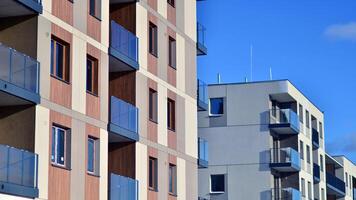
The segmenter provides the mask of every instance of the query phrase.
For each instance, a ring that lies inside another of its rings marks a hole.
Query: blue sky
[[[356,1],[352,0],[252,0],[206,0],[198,3],[198,20],[207,28],[206,37],[206,45],[208,49],[208,56],[198,57],[198,76],[207,83],[216,83],[217,73],[220,73],[222,82],[241,82],[246,77],[250,78],[250,45],[253,44],[253,81],[269,79],[269,71],[272,67],[273,79],[289,79],[325,113],[325,129],[327,150],[333,154],[345,154],[356,163],[356,11]]]

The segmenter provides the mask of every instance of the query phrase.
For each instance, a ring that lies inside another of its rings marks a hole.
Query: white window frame
[[[209,186],[210,188],[209,191],[210,189],[210,194],[224,194],[226,189],[226,183],[225,185],[226,178],[226,174],[210,174],[209,179],[209,184],[210,182]],[[224,191],[212,191],[212,179],[211,181],[212,176],[217,176],[219,175],[224,176]]]
[[[66,166],[66,143],[67,137],[66,139],[67,130],[54,125],[52,127],[52,131],[54,130],[54,134],[53,136],[53,132],[52,133],[52,137],[54,136],[55,138],[54,140],[54,144],[51,145],[54,145],[54,160],[53,162],[51,157],[51,162],[52,164],[64,167]],[[63,159],[63,164],[57,162],[58,154],[58,134],[59,134],[58,130],[62,130],[64,135],[63,138],[64,136],[63,150],[64,148]],[[52,157],[52,153],[51,151],[51,155]],[[53,139],[52,140],[53,142]]]
[[[224,113],[225,108],[224,110],[225,105],[223,104],[225,104],[224,97],[211,97],[213,98],[209,98],[209,116],[212,117],[219,117],[225,114]],[[223,107],[223,113],[221,114],[212,114],[211,111],[211,99],[222,99]]]
[[[87,165],[87,171],[90,175],[91,174],[95,175],[96,169],[95,162],[96,164],[96,145],[97,139],[91,138],[93,137],[88,137],[87,151],[88,161],[89,162],[89,141],[92,141],[93,145],[93,171],[90,171],[89,168],[89,164],[88,162]]]

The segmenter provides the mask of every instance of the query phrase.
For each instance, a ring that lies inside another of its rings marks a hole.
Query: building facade
[[[324,127],[324,114],[288,80],[275,81],[255,82],[230,84],[214,84],[208,86],[209,105],[207,110],[198,113],[199,139],[199,156],[200,160],[199,165],[199,198],[213,200],[227,199],[236,200],[240,199],[259,200],[293,200],[306,199],[311,200],[355,199],[353,192],[355,190],[356,166],[344,157],[332,157],[325,152]]]
[[[197,38],[196,0],[1,0],[0,5],[0,148],[0,199],[82,200],[137,200],[173,200],[198,199],[197,145],[197,91],[196,56],[206,54],[206,47]]]

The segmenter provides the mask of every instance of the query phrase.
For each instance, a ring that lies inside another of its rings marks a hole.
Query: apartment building
[[[246,200],[297,200],[301,199],[312,200],[356,199],[355,192],[356,166],[344,157],[332,157],[325,152],[324,113],[288,80],[269,81],[223,84],[213,84],[208,86],[208,110],[198,112],[199,156],[199,198],[203,200]]]
[[[196,56],[206,54],[206,47],[197,36],[196,9],[196,0],[11,0],[1,0],[0,5],[0,185],[0,199],[11,200],[29,199],[54,200],[108,200],[155,200],[198,199],[197,176],[197,143],[197,89]]]

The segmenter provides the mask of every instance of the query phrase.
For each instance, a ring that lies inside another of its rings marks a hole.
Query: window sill
[[[177,197],[178,195],[173,193],[169,193],[170,196]]]
[[[89,13],[89,15],[101,22],[102,21],[101,18]]]
[[[176,130],[171,128],[167,128],[169,131],[176,132]]]
[[[100,178],[100,175],[98,175],[94,173],[88,172],[87,170],[87,175],[98,178]]]
[[[209,117],[214,118],[223,116],[223,114],[209,114]]]
[[[220,192],[210,192],[211,195],[215,195],[224,194],[226,192],[222,191]]]
[[[95,97],[99,97],[98,94],[96,94],[92,92],[87,90],[86,93]]]
[[[149,187],[149,189],[148,187],[149,191],[156,192],[158,192],[158,189],[152,188]]]
[[[51,166],[57,168],[63,169],[69,171],[70,171],[72,170],[66,167],[55,163],[51,163]]]
[[[150,52],[148,53],[156,58],[158,58],[158,55],[157,55],[152,52]]]
[[[149,121],[153,123],[158,124],[158,121],[157,123],[158,120],[154,120],[149,118]]]
[[[65,83],[69,85],[71,85],[71,83],[70,82],[60,78],[56,76],[51,74],[51,77],[55,79]]]
[[[169,67],[175,70],[177,70],[175,66],[168,65]]]

